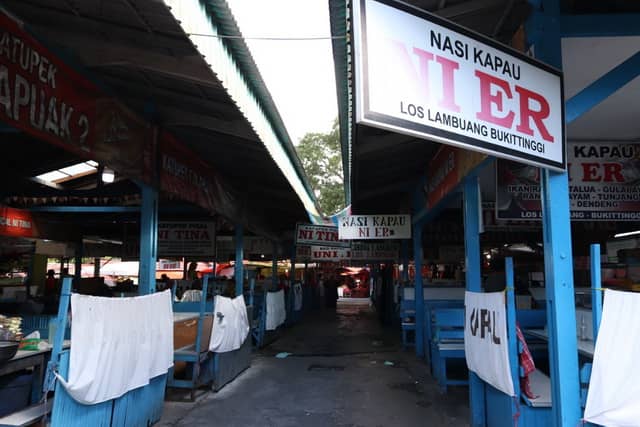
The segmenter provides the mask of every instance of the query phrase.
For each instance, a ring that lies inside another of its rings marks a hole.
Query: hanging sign
[[[123,174],[149,181],[150,177],[152,128],[112,97],[106,95],[92,82],[67,65],[37,40],[9,15],[0,10],[0,121],[82,157],[104,163]]]
[[[356,122],[360,123],[543,167],[564,170],[566,166],[563,115],[562,75],[559,71],[441,18],[392,0],[357,0],[353,2],[356,86]]]
[[[213,260],[215,255],[215,222],[160,222],[158,225],[158,256],[165,257],[202,257]]]
[[[345,248],[328,247],[318,246],[311,246],[311,255],[310,259],[313,261],[343,261],[351,259],[351,249]]]
[[[340,219],[339,226],[339,238],[345,240],[390,239],[411,239],[411,220],[410,215],[350,215]]]
[[[618,143],[595,143],[569,142],[568,149],[569,194],[570,199],[571,219],[579,221],[640,221],[640,144]],[[497,161],[497,173],[496,210],[498,219],[540,219],[542,215],[540,196],[539,169],[533,167],[506,161]]]
[[[21,210],[8,207],[0,207],[0,235],[14,237],[35,237],[38,235],[31,212],[27,211]]]
[[[399,259],[399,244],[391,242],[380,243],[366,242],[353,242],[351,250],[351,260],[367,260],[371,261],[378,260],[389,260],[394,261]]]
[[[341,247],[345,248],[350,247],[350,242],[339,240],[338,227],[328,226],[322,226],[307,224],[297,224],[295,241],[296,245],[313,245],[320,246]]]
[[[505,297],[505,292],[467,292],[465,294],[465,316],[464,339],[465,357],[469,370],[474,372],[483,380],[497,389],[510,396],[514,396],[513,380],[511,376],[507,337]]]

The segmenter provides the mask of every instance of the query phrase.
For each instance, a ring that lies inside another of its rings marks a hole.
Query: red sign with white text
[[[0,121],[73,153],[83,158],[95,160],[105,164],[120,173],[149,181],[149,165],[144,162],[152,134],[151,127],[113,98],[105,95],[95,84],[68,66],[23,29],[14,19],[0,11]]]
[[[566,166],[563,114],[562,75],[559,71],[441,18],[392,0],[355,0],[353,4],[356,70],[356,122],[542,167],[564,170]]]
[[[31,212],[7,207],[0,207],[0,235],[14,237],[37,237],[37,232]]]

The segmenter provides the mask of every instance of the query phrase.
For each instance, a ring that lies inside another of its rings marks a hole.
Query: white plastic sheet
[[[465,322],[464,341],[466,362],[469,370],[475,372],[481,379],[509,396],[515,396],[510,367],[507,337],[505,297],[504,292],[479,293],[466,291],[465,296]]]
[[[605,290],[602,319],[597,338],[584,418],[589,422],[609,427],[627,427],[640,425],[640,371],[637,364],[640,359],[640,294],[609,290]]]
[[[267,292],[266,301],[266,330],[274,330],[286,320],[286,315],[285,300],[284,289],[277,292]]]
[[[61,383],[75,400],[83,404],[95,404],[120,397],[129,391],[149,384],[150,379],[165,373],[173,364],[173,319],[171,297],[171,292],[168,290],[160,293],[130,298],[107,298],[73,294],[71,298],[72,321],[69,373],[67,382],[58,376]]]
[[[209,351],[221,353],[232,351],[239,349],[245,341],[250,329],[247,315],[247,311],[243,296],[238,296],[233,299],[221,296],[216,296],[215,299],[212,327],[212,331],[209,346]]]

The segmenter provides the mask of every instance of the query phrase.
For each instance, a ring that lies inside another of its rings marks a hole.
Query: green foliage
[[[342,159],[341,155],[338,122],[335,120],[332,129],[329,133],[309,133],[304,136],[296,148],[299,157],[311,184],[314,190],[323,213],[330,215],[339,211],[345,207],[345,197],[343,183]]]

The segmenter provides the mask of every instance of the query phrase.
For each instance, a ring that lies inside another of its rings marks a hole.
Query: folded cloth
[[[233,299],[221,296],[216,296],[214,306],[214,318],[212,324],[212,331],[209,346],[210,351],[219,353],[232,351],[240,348],[244,342],[249,332],[249,325],[246,307],[243,296],[238,296]]]
[[[200,290],[186,290],[181,299],[181,302],[200,302],[202,299],[202,291]]]
[[[521,375],[520,388],[522,393],[524,393],[527,398],[532,399],[539,397],[539,396],[534,395],[530,388],[529,375],[536,370],[535,364],[523,334],[518,324],[516,324],[516,331],[518,340],[522,346],[522,350],[519,355],[519,360],[521,368]]]
[[[120,397],[129,391],[149,384],[150,379],[167,372],[173,364],[173,319],[171,297],[171,291],[167,291],[133,298],[109,298],[72,294],[71,299],[71,308],[73,321],[71,331],[71,344],[68,380],[57,375],[59,381],[73,399],[83,404],[95,404]]]
[[[267,292],[266,301],[266,330],[274,330],[286,320],[285,297],[283,289],[276,292]]]

